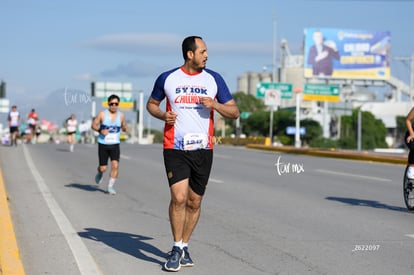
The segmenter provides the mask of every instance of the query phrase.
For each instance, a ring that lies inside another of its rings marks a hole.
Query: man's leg
[[[169,213],[171,226],[173,237],[175,242],[183,241],[187,244],[199,219],[200,215],[200,208],[202,197],[194,192],[188,185],[188,179],[185,179],[176,183],[171,186],[171,199],[169,207]]]
[[[111,168],[110,177],[116,179],[118,176],[118,170],[119,164],[118,160],[112,160],[111,163]]]
[[[188,243],[194,229],[195,228],[200,216],[201,206],[202,196],[201,196],[197,194],[190,188],[188,188],[188,196],[186,206],[185,220],[183,232],[182,237],[184,243]]]
[[[111,162],[111,166],[110,177],[108,185],[108,193],[113,194],[113,195],[117,193],[113,187],[118,176],[118,168],[119,164],[118,160],[112,160]]]
[[[171,198],[169,207],[169,211],[170,223],[173,236],[174,240],[174,244],[172,250],[168,259],[164,266],[166,270],[172,271],[176,271],[180,270],[181,266],[181,259],[184,252],[182,248],[182,242],[184,227],[186,219],[186,206],[188,197],[189,183],[189,179],[185,179],[174,183],[170,186]]]
[[[178,242],[183,240],[184,226],[186,222],[186,208],[189,192],[189,179],[184,179],[173,184],[170,189],[171,194],[171,198],[169,208],[169,213],[170,221],[174,242]]]
[[[407,170],[407,177],[411,179],[414,179],[414,150],[410,150],[408,156],[408,160],[409,168]]]

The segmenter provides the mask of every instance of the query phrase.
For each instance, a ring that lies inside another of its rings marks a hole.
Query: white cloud
[[[117,67],[113,69],[109,69],[102,72],[101,71],[102,76],[107,77],[116,77],[123,76],[135,78],[136,77],[140,77],[153,76],[159,73],[163,69],[159,67],[154,65],[153,65],[140,61],[133,61],[126,64],[121,64],[117,66]]]
[[[209,52],[214,52],[214,54],[239,55],[272,55],[272,45],[267,43],[253,42],[234,42],[212,42],[207,44]]]
[[[73,78],[76,80],[87,81],[92,81],[96,78],[95,77],[93,74],[89,73],[85,73],[77,75]]]
[[[177,35],[161,33],[159,34],[150,34],[128,33],[121,33],[119,34],[111,34],[100,36],[84,43],[85,46],[101,50],[108,50],[121,52],[140,53],[144,52],[154,54],[176,54],[178,48],[179,50],[182,37]]]
[[[176,55],[181,53],[181,43],[183,38],[181,35],[164,33],[120,33],[118,34],[110,34],[97,37],[83,43],[84,46],[96,49],[129,53],[144,53],[147,55],[156,55],[163,54]],[[267,55],[272,54],[272,44],[261,42],[243,42],[239,41],[221,42],[207,41],[207,45],[209,52],[213,52],[217,55]]]

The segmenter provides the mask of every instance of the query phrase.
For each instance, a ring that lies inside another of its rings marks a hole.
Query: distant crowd
[[[1,137],[1,143],[4,145],[16,146],[20,143],[30,144],[43,143],[58,143],[62,142],[77,143],[90,143],[92,134],[90,128],[90,123],[83,121],[78,124],[74,114],[71,114],[69,118],[64,121],[64,127],[60,129],[59,127],[50,127],[50,125],[46,123],[42,124],[39,119],[39,116],[35,109],[32,109],[27,115],[22,117],[16,105],[13,105],[7,116],[9,131]],[[72,133],[68,136],[68,132]]]

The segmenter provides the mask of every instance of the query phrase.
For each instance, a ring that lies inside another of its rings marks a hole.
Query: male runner
[[[95,181],[98,185],[102,181],[103,173],[106,172],[108,159],[111,159],[111,168],[109,181],[107,189],[109,194],[117,194],[113,187],[118,176],[118,171],[120,155],[120,135],[121,129],[126,132],[129,132],[125,119],[124,114],[117,109],[121,98],[114,94],[108,97],[108,109],[100,112],[93,121],[91,128],[99,133],[98,140],[98,148],[99,164],[98,171],[95,177]]]

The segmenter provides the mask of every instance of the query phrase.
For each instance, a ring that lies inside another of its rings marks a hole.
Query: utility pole
[[[138,113],[139,111],[138,131],[138,144],[143,144],[143,112],[144,100],[144,96],[143,91],[140,91],[139,94],[139,108]]]
[[[276,16],[274,16],[273,21],[273,64],[272,69],[273,67],[272,74],[272,82],[275,82],[276,80],[277,59],[277,23]]]
[[[414,84],[414,54],[412,54],[411,57],[395,57],[394,59],[398,61],[404,61],[402,62],[410,61],[410,84],[409,93],[409,97],[410,109],[413,104]]]
[[[273,19],[273,56],[272,75],[272,83],[275,83],[276,81],[276,71],[277,67],[276,62],[277,59],[276,54],[277,42],[276,29],[277,25],[276,16],[274,16]],[[270,146],[274,145],[273,144],[273,120],[274,106],[271,106],[270,112],[270,116],[269,120],[270,120],[269,130]]]

